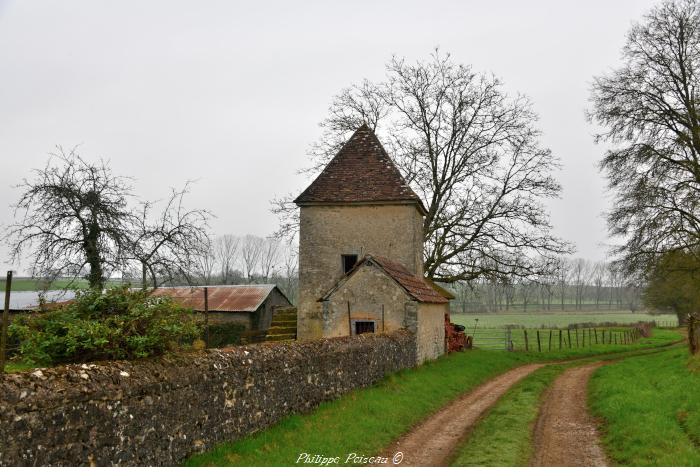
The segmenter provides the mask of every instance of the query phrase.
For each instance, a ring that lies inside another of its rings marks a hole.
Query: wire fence
[[[474,347],[489,350],[524,351],[536,351],[540,352],[570,349],[585,348],[600,345],[623,345],[635,343],[642,336],[638,328],[630,326],[610,328],[602,327],[580,327],[527,329],[511,327],[476,329],[468,333],[473,337]]]

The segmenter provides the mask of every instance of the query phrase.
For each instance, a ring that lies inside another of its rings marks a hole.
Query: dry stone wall
[[[178,355],[132,362],[114,362],[90,365],[72,365],[1,376],[0,382],[0,465],[173,465],[194,452],[205,450],[218,442],[237,439],[271,425],[292,413],[309,411],[323,401],[330,400],[354,389],[371,385],[390,373],[414,366],[416,361],[415,336],[405,330],[383,335],[367,334],[299,343],[264,344]]]

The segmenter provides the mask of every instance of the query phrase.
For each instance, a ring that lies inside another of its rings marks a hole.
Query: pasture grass
[[[617,350],[606,346],[567,350],[560,352],[535,353],[476,350],[448,355],[419,367],[390,375],[374,386],[353,391],[334,401],[324,403],[310,413],[291,415],[272,427],[237,441],[220,444],[208,452],[192,457],[185,462],[186,466],[269,465],[286,465],[295,463],[301,453],[318,454],[327,457],[340,457],[341,464],[351,452],[367,456],[375,455],[416,424],[457,397],[497,375],[522,364],[538,361],[597,355]],[[678,334],[667,330],[656,330],[653,338],[645,339],[618,349],[628,351],[668,344],[678,339]]]
[[[563,330],[557,329],[512,329],[511,334],[511,341],[515,351],[522,351],[526,349],[525,334],[527,331],[528,341],[527,349],[531,352],[551,353],[555,352],[569,356],[589,353],[593,348],[597,349],[597,353],[623,351],[630,348],[629,344],[624,344],[624,334],[630,328],[616,327],[599,327],[601,328]],[[474,346],[483,349],[505,349],[505,331],[501,329],[483,329],[474,334]],[[651,338],[641,338],[638,343],[643,345],[652,344],[660,339],[665,340],[670,336],[675,336],[680,339],[675,331],[670,329],[657,329]],[[538,333],[540,342],[538,347]]]
[[[669,314],[657,314],[653,315],[648,313],[625,311],[593,312],[568,312],[564,311],[552,312],[537,311],[539,312],[483,313],[451,313],[450,317],[453,323],[464,325],[470,334],[478,318],[477,333],[480,329],[489,328],[503,328],[507,326],[515,326],[529,328],[558,328],[581,323],[617,323],[622,324],[643,321],[653,321],[677,324],[677,315]]]
[[[589,389],[589,403],[594,414],[604,420],[603,441],[606,451],[616,464],[643,466],[670,465],[684,466],[700,465],[700,391],[700,374],[697,370],[698,358],[689,358],[685,346],[660,353],[622,361],[600,368],[592,377]]]

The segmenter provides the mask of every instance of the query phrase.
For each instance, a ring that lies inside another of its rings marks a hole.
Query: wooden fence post
[[[598,329],[594,328],[594,332],[595,344],[598,344],[598,341],[597,330]]]
[[[541,352],[540,335],[540,333],[539,328],[536,332],[537,340],[538,352]]]
[[[586,329],[583,329],[582,336],[582,347],[585,347],[586,345]]]
[[[578,327],[575,328],[576,342],[576,346],[578,349],[579,345],[579,340]]]
[[[7,331],[9,320],[9,314],[10,300],[12,277],[12,271],[8,271],[6,278],[5,296],[2,320],[2,328],[0,334],[0,373],[4,373],[7,355]]]
[[[525,349],[527,351],[529,351],[528,340],[527,331],[528,330],[524,329],[524,333]]]
[[[697,354],[699,347],[698,324],[698,319],[696,314],[690,314],[687,321],[688,337],[689,352],[693,355]]]
[[[571,349],[571,339],[570,328],[567,328],[568,344],[568,348]]]
[[[563,349],[562,348],[562,331],[563,330],[559,329],[559,350]]]
[[[548,351],[551,351],[552,349],[552,331],[550,328],[549,334]]]

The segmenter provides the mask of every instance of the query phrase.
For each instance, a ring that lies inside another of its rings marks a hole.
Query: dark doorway
[[[355,255],[341,255],[342,261],[343,273],[346,274],[354,267],[357,262],[359,256]]]
[[[365,333],[375,333],[375,321],[361,321],[357,320],[359,321],[355,321],[355,334],[357,335]]]

